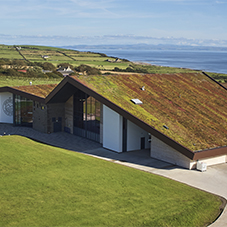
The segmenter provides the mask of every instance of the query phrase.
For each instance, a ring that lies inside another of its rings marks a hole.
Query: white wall
[[[145,147],[146,149],[150,148],[150,145],[148,141],[149,137],[148,133],[144,130],[139,127],[133,123],[131,121],[127,120],[127,151],[139,150],[141,147],[141,138],[144,137],[145,137]]]
[[[207,166],[217,165],[218,164],[222,164],[227,162],[227,155],[220,155],[222,156],[213,157],[205,159],[201,159],[198,161],[205,162]],[[196,168],[196,163],[198,162],[194,162],[193,168]]]
[[[123,118],[119,114],[107,107],[108,106],[103,105],[103,147],[117,152],[122,152],[122,132],[123,124],[122,126],[123,120]]]
[[[4,93],[0,93],[0,122],[3,123],[13,123],[13,94],[8,92],[2,92]]]

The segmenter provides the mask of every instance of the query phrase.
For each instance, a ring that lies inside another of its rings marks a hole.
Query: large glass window
[[[101,104],[94,98],[79,90],[74,96],[74,134],[88,138],[95,141],[100,142],[100,108]]]
[[[25,126],[32,127],[33,121],[33,101],[25,98],[21,96],[17,95],[15,95],[15,122],[14,120],[15,125],[20,126]]]

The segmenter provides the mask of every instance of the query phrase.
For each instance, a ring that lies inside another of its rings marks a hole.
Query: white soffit
[[[138,99],[131,99],[131,100],[134,104],[139,105],[143,104],[143,102]]]

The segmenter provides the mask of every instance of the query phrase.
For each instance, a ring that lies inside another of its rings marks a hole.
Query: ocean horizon
[[[78,49],[75,50],[82,51],[89,51],[99,53],[103,53],[109,56],[115,57],[117,58],[126,59],[133,62],[142,62],[147,63],[153,65],[173,67],[182,68],[186,68],[205,71],[208,72],[220,73],[227,74],[227,51],[223,51],[197,50],[199,51],[193,50],[151,50],[119,49]]]

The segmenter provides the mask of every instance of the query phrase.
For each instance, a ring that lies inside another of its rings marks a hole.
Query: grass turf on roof
[[[34,95],[42,98],[46,98],[49,93],[58,85],[56,84],[49,84],[47,85],[37,85],[25,86],[21,86],[11,87],[13,88],[20,91]]]
[[[126,75],[90,76],[86,76],[72,77],[109,100],[169,137],[191,150],[194,151],[208,149],[227,145],[227,109],[226,105],[227,101],[227,94],[226,90],[213,81],[208,77],[201,73],[178,73],[174,74],[152,74],[142,75],[138,74]],[[130,100],[134,98],[140,99],[143,103],[142,105],[135,105]],[[141,90],[142,86],[145,86],[145,91]]]

